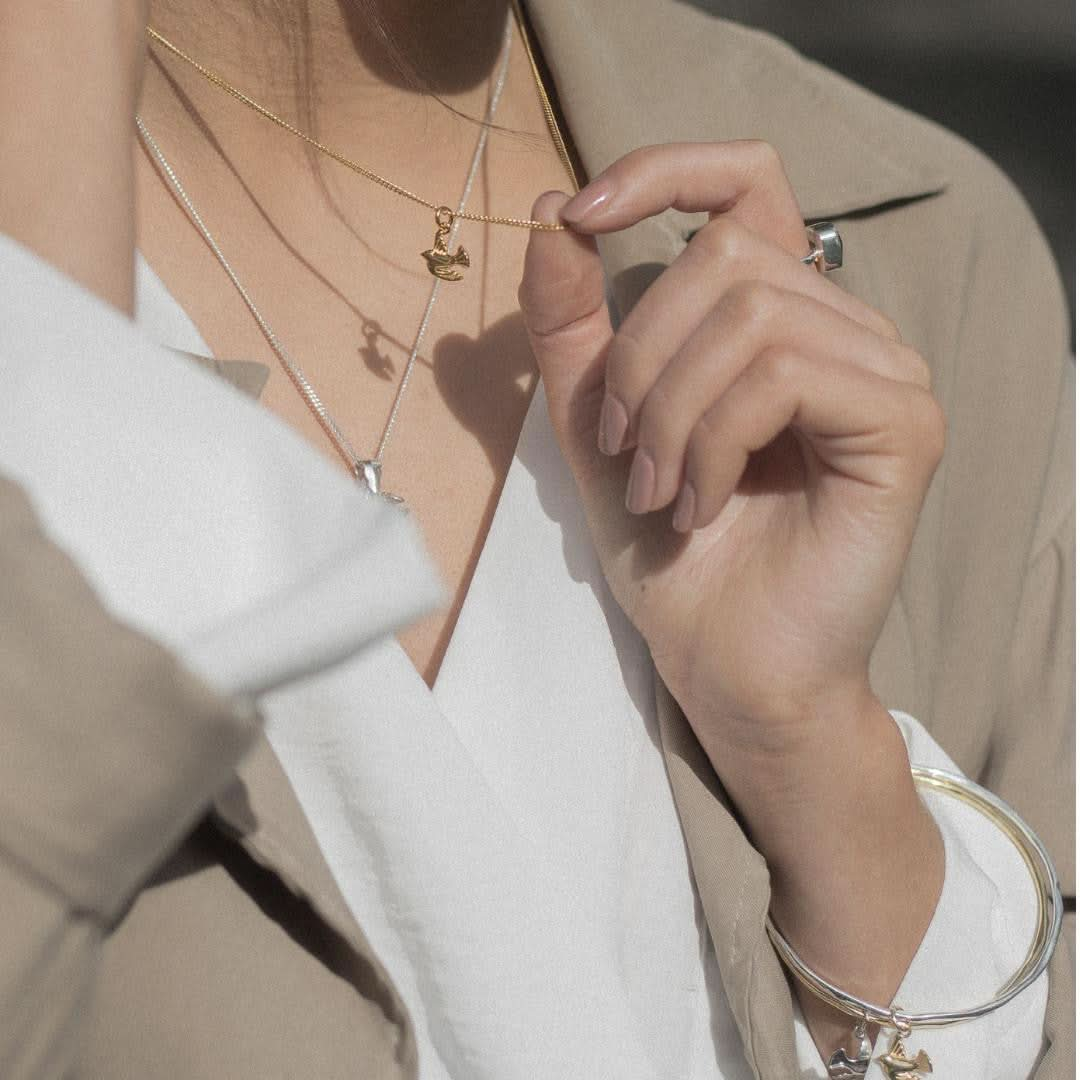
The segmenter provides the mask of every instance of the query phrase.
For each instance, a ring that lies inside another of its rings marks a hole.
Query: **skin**
[[[383,428],[432,284],[419,252],[432,245],[434,215],[314,154],[166,54],[147,64],[140,111],[244,282],[361,453],[371,453]],[[466,280],[444,288],[387,451],[383,476],[385,488],[404,497],[423,529],[451,596],[449,607],[399,632],[398,638],[426,683],[433,684],[476,565],[538,376],[515,296],[528,236],[524,230],[465,226],[460,236],[475,258]],[[297,108],[294,55],[276,14],[282,5],[232,6],[228,16],[190,0],[152,6],[153,25],[274,109],[412,189],[453,201],[469,166],[479,130],[430,98],[392,81],[359,28],[335,2],[306,8],[314,118],[304,119]],[[271,373],[261,401],[340,466],[341,462],[233,289],[141,149],[136,154],[139,248],[194,320],[215,356],[264,361]],[[472,205],[520,216],[543,188],[568,182],[547,138],[495,134],[473,191]],[[436,90],[451,106],[470,116],[484,115],[491,66],[502,36],[474,32],[456,56],[417,46]],[[534,85],[517,42],[497,120],[514,131],[543,133],[545,128]],[[473,21],[504,24],[480,3]],[[438,39],[443,29],[429,19],[418,23]]]
[[[480,266],[437,318],[396,436],[392,489],[406,496],[456,598],[448,611],[405,632],[401,641],[424,679],[433,682],[492,515],[540,366],[557,440],[571,468],[610,587],[648,645],[773,874],[773,915],[799,952],[827,977],[876,1002],[890,1001],[931,919],[944,874],[940,836],[914,791],[900,734],[869,686],[868,658],[892,597],[945,435],[925,364],[887,319],[796,260],[807,248],[799,211],[777,156],[761,143],[643,148],[614,164],[573,201],[555,190],[537,200],[532,215],[573,225],[568,233],[469,233]],[[424,269],[408,260],[430,241],[430,224],[387,193],[346,180],[178,64],[144,64],[146,18],[271,107],[296,117],[296,69],[280,20],[303,14],[316,123],[324,141],[425,192],[442,175],[464,176],[477,129],[402,83],[384,50],[333,0],[290,5],[215,5],[199,0],[50,5],[10,0],[0,10],[0,227],[122,311],[132,312],[135,241],[194,319],[216,355],[262,360],[274,368],[263,402],[330,456],[331,450],[207,253],[131,138],[137,103],[252,293],[261,299],[317,384],[359,433],[381,430],[397,379],[378,370],[383,355],[396,377],[428,291]],[[481,115],[493,56],[492,36],[478,31],[503,14],[495,0],[452,11],[403,2],[387,6],[398,38],[453,109]],[[627,227],[670,206],[710,212],[710,221],[615,333],[608,318],[594,235]],[[494,135],[477,199],[494,212],[520,213],[541,190],[567,184],[546,143]],[[534,86],[517,53],[498,120],[510,129],[543,132]],[[844,1042],[851,1025],[797,990],[823,1054]],[[381,327],[358,378],[357,348],[373,318]],[[903,891],[892,886],[894,865],[906,868]]]

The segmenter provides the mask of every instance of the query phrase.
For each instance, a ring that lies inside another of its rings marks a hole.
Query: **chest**
[[[448,588],[449,607],[402,631],[401,642],[429,685],[438,672],[485,538],[537,379],[515,296],[529,233],[523,229],[462,221],[452,246],[465,245],[472,263],[460,282],[442,282],[432,305],[433,278],[420,254],[436,239],[434,214],[304,148],[283,131],[259,132],[257,143],[187,145],[182,119],[168,117],[156,136],[189,195],[255,306],[360,458],[381,458],[383,489],[402,497],[419,523]],[[139,246],[146,258],[193,321],[216,357],[261,361],[270,369],[261,403],[344,469],[345,462],[235,287],[164,183],[147,154],[139,159]],[[525,216],[537,194],[570,183],[546,132],[537,86],[516,37],[496,120],[504,132],[490,130],[471,183],[467,207],[479,213]],[[418,193],[456,207],[466,185],[483,127],[451,117],[440,134],[385,155]],[[408,113],[424,132],[443,106],[430,102]],[[247,124],[265,123],[252,114]]]

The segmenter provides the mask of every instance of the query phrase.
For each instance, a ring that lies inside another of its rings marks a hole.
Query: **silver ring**
[[[824,273],[841,267],[843,263],[843,242],[837,229],[832,222],[818,222],[807,227],[806,232],[810,247],[810,252],[799,260],[806,265],[815,265],[819,272]]]

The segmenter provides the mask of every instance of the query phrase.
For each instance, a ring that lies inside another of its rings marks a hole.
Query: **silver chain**
[[[259,309],[227,259],[141,117],[136,114],[135,121],[140,138],[159,166],[164,177],[186,210],[192,222],[237,290],[281,364],[356,477],[378,494],[378,476],[383,456],[391,435],[440,291],[441,279],[435,279],[386,423],[373,458],[365,460],[361,458],[330,413],[298,363],[290,354]],[[505,86],[509,62],[513,23],[508,18],[498,71],[449,237],[451,247],[460,224],[457,215],[465,209],[485,150],[489,131]]]

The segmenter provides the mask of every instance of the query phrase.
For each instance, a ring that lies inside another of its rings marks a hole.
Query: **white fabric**
[[[432,605],[439,592],[412,525],[392,508],[363,494],[264,411],[156,344],[205,353],[193,325],[144,265],[140,263],[138,329],[15,245],[0,238],[0,468],[28,486],[50,533],[71,552],[114,611],[171,646],[218,687],[260,693],[269,733],[345,897],[394,979],[416,1024],[423,1080],[535,1080],[539,1077],[748,1078],[749,1074],[705,934],[659,749],[648,655],[605,588],[539,395],[530,410],[491,530],[434,691],[429,691],[388,632]],[[987,996],[1024,951],[1034,911],[1008,843],[972,812],[943,801],[932,806],[946,838],[948,862],[944,899],[898,999],[911,1009],[962,1003]],[[911,1038],[933,1056],[936,1076],[1015,1080],[1027,1074],[1040,1046],[1046,982],[987,1021]],[[911,718],[898,718],[917,761],[950,766],[931,739]],[[796,1025],[802,1078],[825,1076],[804,1029]]]

